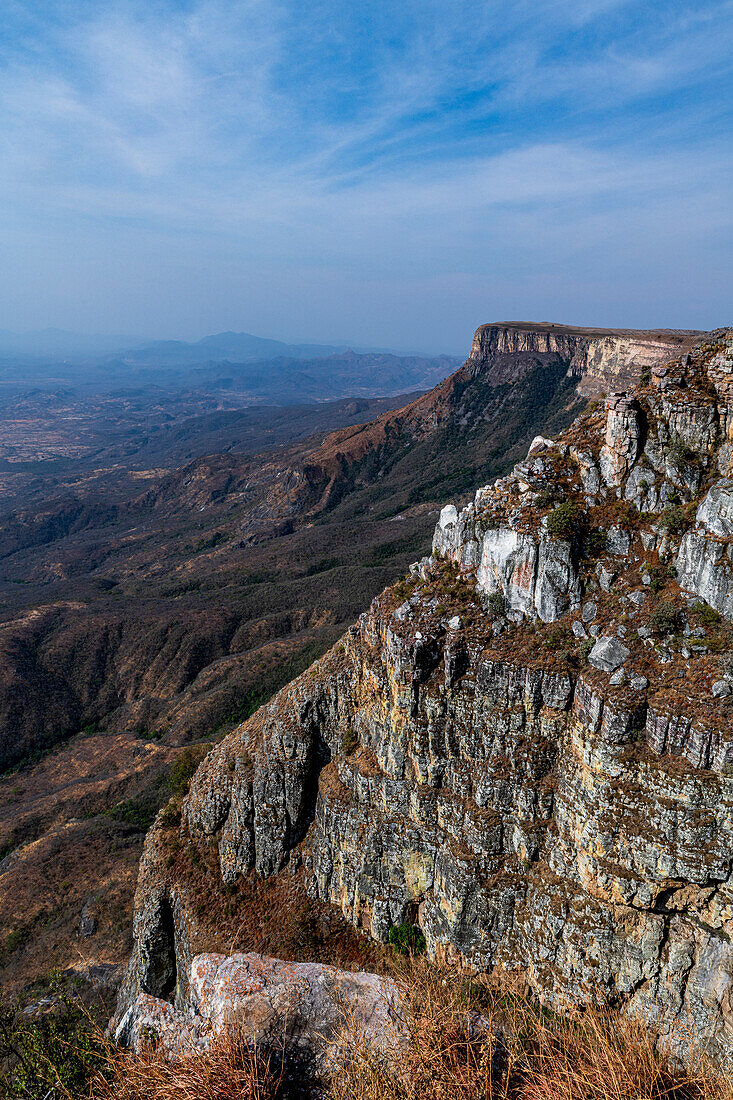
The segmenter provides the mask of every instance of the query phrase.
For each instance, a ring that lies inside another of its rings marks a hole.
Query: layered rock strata
[[[656,1023],[671,1044],[681,1047],[683,1025],[722,1060],[733,1050],[733,726],[730,603],[731,503],[730,460],[733,330],[719,330],[657,372],[634,396],[617,394],[582,417],[556,442],[540,438],[512,474],[478,491],[466,509],[443,508],[431,557],[417,564],[408,579],[382,594],[334,649],[222,742],[199,768],[183,807],[182,834],[195,846],[216,845],[224,883],[255,870],[266,877],[288,869],[302,877],[313,897],[338,905],[351,922],[381,941],[405,919],[420,924],[431,955],[462,959],[476,968],[520,970],[543,998],[555,1005],[608,1001]],[[122,1008],[140,991],[156,996],[177,991],[178,1008],[188,1008],[192,909],[180,884],[165,872],[162,822],[149,836],[136,904],[135,946]]]
[[[544,361],[554,358],[567,363],[569,373],[579,381],[580,393],[595,394],[636,384],[640,370],[658,365],[687,348],[696,334],[684,331],[656,330],[611,330],[578,328],[562,325],[503,322],[484,325],[476,329],[467,366],[480,371],[488,361],[498,381],[503,372],[507,380],[515,380],[517,367],[523,359],[525,363],[538,356]]]

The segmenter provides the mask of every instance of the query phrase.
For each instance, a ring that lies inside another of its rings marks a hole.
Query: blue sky
[[[583,324],[706,328],[732,322],[733,3],[614,0],[487,2],[435,0],[212,0],[127,2],[83,0],[3,0],[0,23],[0,328],[23,330],[51,325],[77,330],[191,338],[227,328],[280,337],[466,352],[475,325],[494,319],[544,319]]]

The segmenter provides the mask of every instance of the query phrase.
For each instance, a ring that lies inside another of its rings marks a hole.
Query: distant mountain
[[[247,333],[226,332],[207,336],[196,342],[189,342],[172,340],[151,342],[124,352],[123,359],[133,363],[154,365],[161,364],[188,364],[209,362],[213,360],[226,360],[238,362],[268,359],[279,357],[305,359],[336,354],[347,351],[346,345],[290,344],[272,339],[258,337]]]

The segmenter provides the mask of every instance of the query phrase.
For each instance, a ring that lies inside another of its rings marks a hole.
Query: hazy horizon
[[[501,318],[544,320],[589,327],[708,329],[729,323],[733,233],[730,42],[732,2],[630,4],[630,0],[519,1],[510,5],[406,0],[398,9],[372,0],[316,0],[306,7],[289,0],[160,0],[156,2],[31,0],[6,5],[0,18],[0,122],[2,138],[0,246],[7,260],[0,275],[0,329],[21,333],[56,328],[72,332],[193,341],[217,332],[246,332],[290,343],[330,343],[464,355],[477,325]]]

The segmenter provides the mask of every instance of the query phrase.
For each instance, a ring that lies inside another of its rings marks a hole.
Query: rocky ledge
[[[557,1007],[601,1000],[653,1021],[673,1045],[681,1024],[721,1060],[733,1052],[733,695],[731,560],[733,540],[733,330],[720,330],[699,341],[691,352],[646,372],[636,393],[616,393],[587,411],[559,440],[538,439],[510,476],[479,490],[466,509],[443,508],[431,556],[415,566],[407,579],[382,594],[334,649],[224,740],[199,767],[179,818],[163,813],[148,837],[136,902],[134,951],[120,1007],[123,1013],[139,994],[174,998],[179,1012],[195,1009],[190,973],[199,909],[165,855],[172,836],[204,854],[215,846],[224,885],[249,873],[298,875],[314,898],[336,905],[353,924],[380,941],[405,920],[420,925],[430,953],[481,968],[520,971],[543,998]]]

